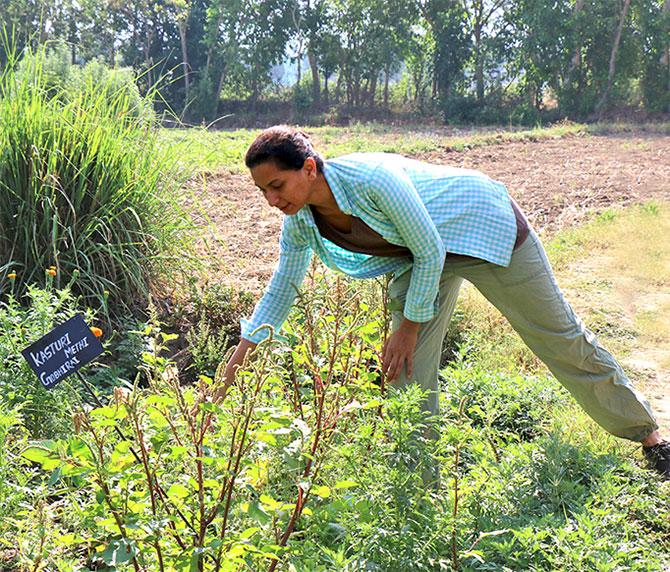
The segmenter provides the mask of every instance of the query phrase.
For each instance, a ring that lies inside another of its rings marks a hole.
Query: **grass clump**
[[[119,88],[111,78],[82,74],[87,80],[65,95],[49,83],[42,70],[43,50],[24,58],[22,65],[13,54],[0,77],[0,291],[8,288],[8,274],[15,274],[13,287],[16,295],[25,292],[27,283],[45,283],[45,269],[54,266],[56,287],[78,272],[80,277],[73,286],[73,292],[84,297],[86,303],[111,316],[134,307],[145,308],[153,277],[173,269],[177,251],[183,260],[187,247],[184,230],[190,226],[187,217],[178,208],[174,198],[181,179],[172,156],[158,145],[154,120],[151,114],[137,113],[137,98],[130,96],[127,87]]]

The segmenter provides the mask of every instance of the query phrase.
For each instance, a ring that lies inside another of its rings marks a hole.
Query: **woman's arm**
[[[435,303],[439,290],[439,282],[445,260],[446,251],[442,238],[412,182],[402,168],[387,163],[376,167],[371,184],[371,199],[394,226],[413,256],[412,273],[403,311],[405,318],[414,322],[427,322],[433,318],[435,311]]]
[[[214,401],[217,402],[225,397],[229,387],[233,382],[238,368],[243,364],[247,354],[253,351],[257,346],[257,344],[244,338],[240,338],[240,341],[234,352],[227,363],[224,371],[223,386],[217,389],[213,397]]]
[[[312,255],[312,249],[296,227],[286,220],[290,217],[285,217],[280,240],[280,254],[279,261],[261,299],[256,306],[250,319],[241,319],[241,336],[250,341],[258,343],[270,336],[270,329],[262,326],[267,325],[272,326],[276,336],[286,319],[307,271]]]

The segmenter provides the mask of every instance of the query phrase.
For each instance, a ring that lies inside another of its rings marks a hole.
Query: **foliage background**
[[[1,0],[0,26],[12,31],[20,49],[56,40],[64,43],[69,62],[80,65],[98,58],[114,68],[126,66],[135,70],[142,93],[159,84],[163,98],[159,111],[170,109],[185,122],[195,124],[221,119],[218,126],[243,125],[269,121],[346,123],[353,118],[428,117],[454,121],[533,123],[561,118],[582,119],[618,114],[652,116],[670,111],[670,4],[669,0],[559,0],[555,2],[496,0],[237,0],[224,3],[212,0],[132,0],[120,4],[114,0]],[[0,68],[8,58],[0,49]]]

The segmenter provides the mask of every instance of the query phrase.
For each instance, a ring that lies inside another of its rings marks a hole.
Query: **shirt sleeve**
[[[439,283],[445,260],[446,250],[440,235],[417,191],[410,179],[401,167],[385,164],[375,168],[371,187],[372,199],[380,211],[387,216],[403,239],[413,255],[413,267],[403,313],[405,317],[414,322],[426,322],[434,317],[439,289]]]
[[[267,325],[272,326],[275,332],[275,337],[282,337],[277,335],[287,317],[308,268],[312,255],[312,248],[300,238],[297,229],[289,227],[285,219],[282,229],[280,241],[280,258],[268,285],[262,297],[256,306],[250,319],[241,319],[241,337],[255,343],[259,343],[269,337],[270,333],[269,329],[260,327]]]

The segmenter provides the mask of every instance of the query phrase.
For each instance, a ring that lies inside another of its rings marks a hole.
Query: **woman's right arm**
[[[242,365],[248,353],[271,334],[270,329],[262,326],[272,326],[276,338],[287,316],[306,273],[312,254],[309,244],[301,238],[297,229],[291,227],[285,219],[280,240],[280,259],[262,298],[256,306],[250,319],[241,319],[241,335],[240,342],[226,365],[224,372],[224,385],[215,393],[215,401],[221,399],[227,392],[228,387],[233,383],[237,369]]]
[[[223,386],[217,389],[213,397],[215,402],[217,402],[225,397],[229,387],[233,383],[238,368],[243,364],[247,354],[251,352],[256,348],[257,344],[244,338],[240,338],[240,341],[225,367],[223,379]]]

